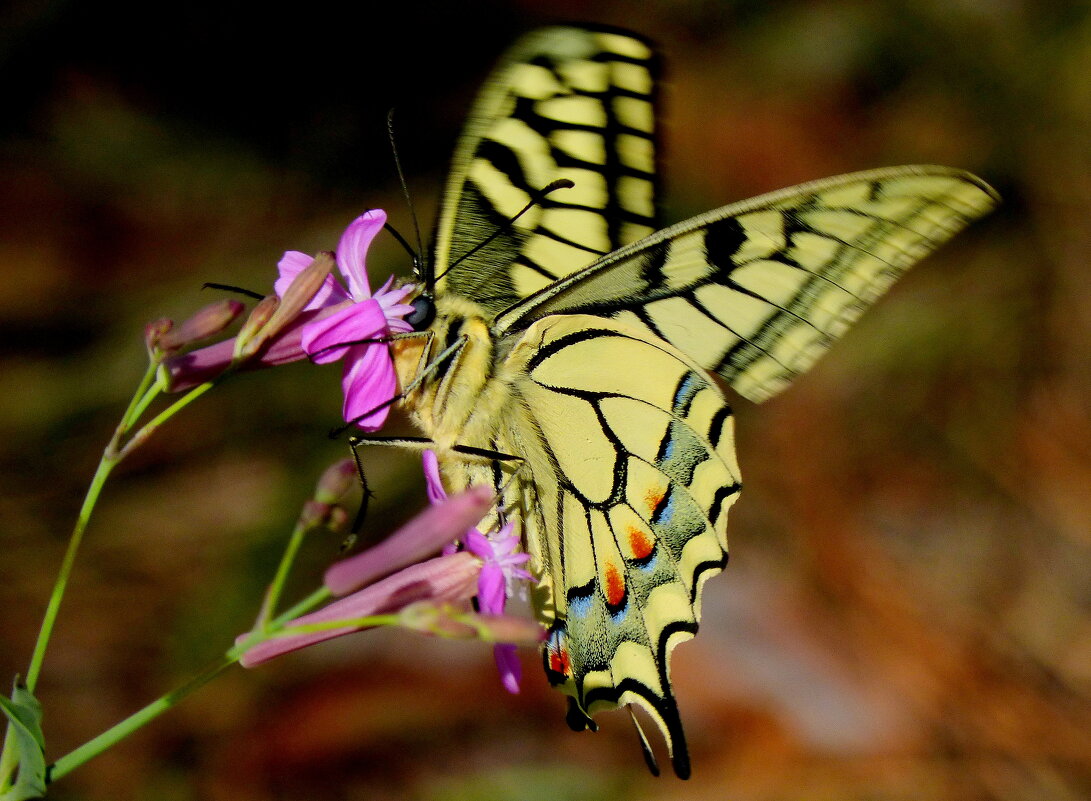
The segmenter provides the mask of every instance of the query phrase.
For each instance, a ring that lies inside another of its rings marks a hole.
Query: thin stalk
[[[202,687],[229,667],[237,662],[245,650],[253,644],[251,637],[230,649],[219,659],[182,685],[157,699],[96,737],[56,761],[50,769],[49,782],[55,781],[109,748],[173,707],[186,697]],[[278,626],[310,610],[330,597],[331,593],[323,587],[317,590],[271,622],[271,626]]]
[[[117,463],[117,459],[109,457],[114,441],[101,459],[87,491],[66,549],[43,619],[27,672],[26,687],[29,692],[34,692],[71,572],[93,509],[101,493],[102,488],[110,473]],[[2,753],[0,753],[0,790],[7,789],[15,767],[14,738],[10,724],[5,734]]]
[[[144,442],[165,422],[195,400],[218,384],[219,378],[215,381],[207,382],[193,389],[139,429],[120,451],[122,457],[126,455]]]
[[[305,536],[312,527],[297,523],[293,530],[272,582],[267,590],[258,621],[258,627],[263,633],[269,630],[270,620],[274,614],[293,563]]]
[[[280,626],[289,621],[310,611],[315,607],[333,597],[333,595],[324,585],[313,592],[308,596],[295,604],[290,609],[279,615],[273,621],[271,626]]]
[[[121,441],[161,390],[153,384],[158,365],[152,363],[145,372],[105,450],[89,486],[68,543],[42,622],[26,676],[26,689],[33,694],[40,675],[46,652],[74,564],[93,510],[100,496],[105,482],[116,465],[135,448],[148,439],[165,421],[213,387],[223,375],[192,390],[144,426],[122,447]],[[8,725],[0,758],[0,791],[8,788],[15,766],[12,729]],[[195,689],[209,679],[204,679],[189,690]],[[105,735],[76,750],[86,748]],[[120,735],[117,739],[126,735],[131,729]],[[102,747],[109,747],[116,739]]]
[[[144,413],[157,396],[162,395],[162,387],[158,384],[149,386],[142,384],[140,391],[142,394],[138,397],[134,397],[134,402],[123,419],[122,426],[125,432],[131,429]]]
[[[174,706],[183,699],[210,681],[236,662],[239,656],[232,648],[228,653],[184,684],[150,704],[58,760],[52,765],[49,774],[49,782],[54,782],[114,745]]]
[[[71,536],[56,580],[50,597],[27,673],[26,684],[28,690],[33,693],[39,676],[46,651],[73,566],[93,509],[108,476],[117,463],[117,459],[111,459],[104,455],[90,484]]]
[[[158,368],[158,363],[151,362],[148,366],[119,423],[117,437],[130,429],[146,408],[151,399],[159,392],[158,388],[152,389],[152,384]]]

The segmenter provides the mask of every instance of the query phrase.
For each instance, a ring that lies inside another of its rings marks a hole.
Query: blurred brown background
[[[197,290],[206,279],[267,288],[282,250],[332,248],[342,227],[366,207],[385,207],[402,230],[410,229],[385,139],[385,111],[396,105],[400,151],[426,222],[469,99],[494,58],[517,34],[556,19],[618,23],[658,38],[667,59],[665,157],[668,221],[802,180],[876,166],[931,161],[975,170],[1002,191],[1005,206],[909,274],[811,374],[762,408],[738,401],[740,459],[748,486],[731,520],[732,566],[707,586],[702,635],[676,652],[673,671],[695,765],[690,783],[647,777],[625,715],[600,716],[600,734],[571,734],[530,653],[521,697],[502,691],[487,647],[387,631],[362,635],[224,677],[131,740],[56,785],[61,799],[646,799],[1073,800],[1091,797],[1091,415],[1091,234],[1091,20],[1086,2],[720,2],[360,2],[351,12],[316,0],[285,12],[233,3],[56,2],[9,3],[0,17],[0,550],[0,677],[23,671],[68,531],[99,453],[142,369],[141,326],[158,315],[182,316],[210,298]],[[296,365],[231,381],[170,425],[109,484],[70,588],[40,685],[51,757],[58,757],[189,675],[249,626],[294,515],[323,465],[344,453],[324,432],[339,421],[338,370]],[[379,496],[367,531],[385,533],[423,501],[415,456],[368,453]],[[339,543],[310,542],[295,592],[311,589]],[[373,284],[408,264],[387,238],[372,251]]]

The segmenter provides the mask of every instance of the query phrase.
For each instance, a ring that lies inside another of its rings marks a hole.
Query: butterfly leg
[[[369,487],[359,449],[366,445],[391,446],[416,451],[423,451],[435,445],[434,441],[426,437],[367,435],[351,435],[348,440],[363,493],[361,504],[350,531],[354,534],[359,532],[366,514],[368,503],[373,494]],[[501,498],[526,462],[522,457],[489,449],[466,445],[455,445],[451,450],[466,457],[468,461],[488,461],[494,464],[495,487]],[[503,462],[518,462],[515,472],[501,485],[502,472],[498,465]]]

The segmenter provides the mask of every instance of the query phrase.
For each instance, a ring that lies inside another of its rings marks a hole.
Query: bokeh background
[[[386,110],[398,108],[398,146],[426,224],[468,101],[496,55],[521,32],[558,19],[620,24],[657,37],[667,58],[665,150],[667,221],[800,181],[881,165],[937,162],[974,170],[1002,191],[1004,207],[910,273],[796,388],[762,407],[736,403],[745,491],[733,514],[731,567],[707,586],[702,635],[676,652],[673,671],[695,765],[690,783],[647,776],[625,714],[601,716],[601,733],[571,734],[529,651],[521,696],[500,689],[488,647],[385,631],[356,636],[224,678],[53,788],[56,799],[626,799],[1075,800],[1091,797],[1091,359],[1091,20],[1086,2],[832,0],[828,2],[536,0],[514,2],[305,3],[283,9],[241,3],[33,2],[5,3],[0,26],[0,676],[25,670],[47,594],[88,478],[143,366],[142,325],[159,315],[182,317],[209,299],[203,280],[266,288],[282,251],[332,248],[343,226],[366,207],[385,207],[402,230],[411,228],[385,138]],[[322,467],[345,452],[324,433],[339,420],[338,370],[299,364],[229,381],[162,431],[108,486],[72,582],[40,685],[51,757],[60,756],[199,669],[250,624],[292,521]],[[366,531],[380,537],[424,503],[416,457],[374,451],[367,464],[378,493]],[[312,588],[340,542],[319,537],[308,544],[294,593]],[[407,269],[407,257],[387,238],[372,250],[372,281]]]

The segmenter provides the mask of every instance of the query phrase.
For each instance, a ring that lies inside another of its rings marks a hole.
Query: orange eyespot
[[[625,586],[624,579],[621,573],[613,563],[606,565],[605,575],[606,591],[606,599],[609,606],[614,607],[618,607],[623,603],[625,596]]]
[[[550,652],[550,669],[554,672],[566,676],[571,676],[571,668],[569,656],[567,649],[563,648]]]
[[[634,527],[630,527],[628,530],[629,541],[631,550],[635,559],[643,559],[649,556],[652,552],[654,548],[654,542],[649,538],[645,532]]]

